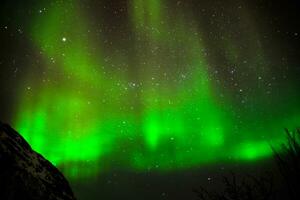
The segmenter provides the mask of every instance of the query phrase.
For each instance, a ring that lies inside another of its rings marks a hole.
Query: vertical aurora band
[[[274,135],[283,127],[296,127],[300,114],[295,111],[288,120],[276,116],[265,123],[258,122],[259,126],[251,128],[252,123],[240,129],[236,126],[237,120],[234,114],[240,112],[230,100],[230,94],[221,100],[218,95],[222,89],[217,87],[211,75],[213,71],[205,55],[205,45],[202,38],[203,30],[189,22],[194,20],[190,17],[182,17],[183,10],[178,10],[172,18],[166,14],[167,1],[158,0],[128,0],[129,22],[135,37],[133,48],[143,47],[144,51],[133,55],[138,75],[135,81],[142,80],[138,87],[130,88],[139,95],[135,98],[130,91],[124,88],[131,80],[128,74],[115,73],[107,74],[103,69],[108,67],[103,55],[105,48],[93,41],[95,36],[91,33],[93,28],[88,26],[88,18],[77,1],[65,1],[57,5],[51,5],[49,10],[42,16],[36,18],[32,26],[32,36],[35,46],[41,53],[42,61],[41,66],[46,78],[32,84],[37,86],[30,91],[20,92],[20,106],[16,116],[16,126],[33,147],[56,165],[62,167],[68,175],[73,177],[92,176],[98,173],[111,160],[122,160],[122,164],[135,170],[152,170],[166,171],[200,166],[205,163],[211,163],[231,160],[255,160],[272,155],[269,144],[279,144],[284,140],[280,134]],[[226,40],[223,47],[232,53],[227,56],[233,64],[235,52],[233,42]],[[139,108],[135,110],[130,108],[130,101],[138,101]],[[254,114],[248,117],[248,121],[261,121]],[[31,75],[27,75],[26,82],[31,80]],[[264,107],[261,102],[257,107]],[[176,80],[171,78],[178,76]]]

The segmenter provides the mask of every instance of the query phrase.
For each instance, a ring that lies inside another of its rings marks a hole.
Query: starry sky
[[[277,148],[284,140],[283,128],[295,129],[300,123],[300,62],[299,51],[300,27],[298,10],[300,4],[295,0],[278,2],[257,0],[248,1],[194,0],[177,1],[169,0],[84,0],[22,1],[3,1],[0,10],[0,84],[0,119],[13,125],[34,148],[62,170],[74,184],[78,194],[86,199],[88,185],[92,185],[94,198],[100,197],[95,188],[113,184],[132,199],[139,198],[148,191],[162,199],[171,198],[174,182],[167,182],[169,190],[151,186],[148,181],[167,180],[171,177],[178,181],[188,182],[198,171],[207,172],[207,167],[224,166],[241,163],[250,165],[272,157],[271,145]],[[131,176],[141,179],[134,184],[148,189],[138,194],[134,194],[135,187],[126,186]],[[113,197],[113,190],[108,190],[102,197]],[[88,184],[75,185],[82,180],[88,180]],[[122,171],[124,175],[118,175],[117,171]]]

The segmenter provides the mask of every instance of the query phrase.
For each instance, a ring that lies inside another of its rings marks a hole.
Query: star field
[[[206,2],[154,0],[102,1],[69,1],[40,2],[32,5],[26,14],[27,18],[11,24],[2,22],[1,27],[1,37],[21,42],[23,48],[18,50],[18,56],[10,56],[0,61],[2,74],[10,74],[9,82],[13,82],[13,113],[9,118],[18,130],[34,148],[71,177],[75,178],[95,176],[115,165],[135,171],[147,172],[151,171],[168,172],[200,167],[207,164],[243,162],[253,162],[272,156],[271,144],[276,147],[284,141],[283,128],[293,128],[299,125],[300,118],[299,97],[299,60],[294,46],[299,40],[299,31],[293,28],[288,33],[278,17],[262,13],[260,5],[237,1],[226,4],[219,1]],[[4,81],[5,75],[0,75]],[[6,94],[4,88],[2,94]]]

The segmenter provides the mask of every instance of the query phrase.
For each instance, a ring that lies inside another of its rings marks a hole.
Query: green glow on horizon
[[[247,160],[252,161],[271,156],[270,140],[275,140],[277,145],[284,140],[284,135],[279,133],[282,128],[296,126],[300,118],[298,111],[290,112],[292,117],[288,116],[283,118],[277,115],[269,121],[267,113],[259,118],[254,114],[241,109],[233,102],[230,93],[222,99],[218,97],[222,91],[212,77],[212,69],[204,54],[205,44],[202,39],[202,30],[195,26],[185,23],[186,19],[178,13],[172,20],[167,16],[166,9],[167,2],[160,0],[130,0],[129,5],[129,21],[135,37],[134,45],[143,47],[144,51],[133,56],[137,63],[125,63],[129,65],[136,65],[135,71],[144,84],[131,88],[127,84],[133,80],[127,73],[107,72],[108,65],[105,61],[105,46],[98,45],[96,37],[86,30],[93,30],[88,25],[88,18],[76,1],[65,1],[58,5],[54,5],[42,16],[36,17],[32,26],[32,36],[34,44],[41,53],[42,60],[41,67],[52,81],[40,81],[33,90],[20,92],[20,102],[15,122],[17,129],[35,149],[56,165],[62,168],[67,175],[75,178],[95,175],[114,162],[120,162],[124,168],[128,167],[140,171],[152,170],[163,171],[179,170],[228,160],[239,161]],[[177,77],[177,70],[185,70],[186,74],[179,83],[167,78],[161,68],[173,69],[167,72]],[[229,60],[234,64],[235,45],[229,45],[230,41],[225,41],[224,45],[230,53]],[[257,96],[256,108],[264,108],[264,103],[259,103],[258,97],[268,103],[269,97]],[[239,120],[249,122],[248,126],[238,126]],[[111,60],[116,67],[124,60]],[[36,83],[30,74],[25,81]],[[158,74],[156,67],[162,65]],[[68,13],[64,9],[71,6]],[[132,108],[136,103],[138,108]],[[168,55],[175,52],[173,57]],[[113,58],[120,56],[113,54]],[[295,105],[289,105],[290,109]],[[236,117],[237,113],[242,117]],[[138,91],[138,87],[143,89]]]

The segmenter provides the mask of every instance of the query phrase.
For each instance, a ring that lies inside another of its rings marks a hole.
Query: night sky
[[[64,172],[70,181],[79,199],[114,199],[122,197],[132,199],[181,199],[186,196],[193,197],[191,190],[199,184],[210,184],[216,176],[223,173],[232,165],[237,172],[272,158],[271,145],[276,147],[285,141],[283,128],[294,129],[300,125],[300,22],[299,3],[295,0],[286,1],[254,0],[249,1],[197,0],[79,0],[27,1],[7,0],[0,3],[0,120],[9,123],[24,136],[31,146]]]

